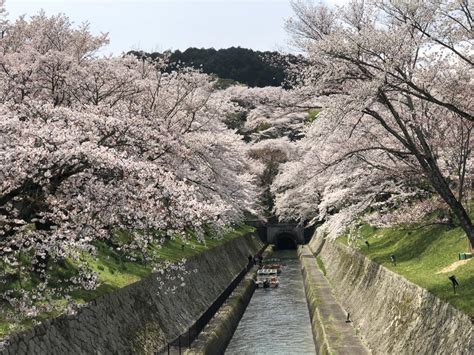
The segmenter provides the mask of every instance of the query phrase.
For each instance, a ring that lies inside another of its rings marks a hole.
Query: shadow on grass
[[[390,262],[390,255],[392,254],[396,255],[397,262],[403,262],[410,261],[421,258],[424,253],[434,244],[439,240],[441,234],[449,230],[447,227],[437,226],[439,227],[431,227],[415,230],[406,230],[390,231],[386,238],[376,239],[371,240],[370,250],[365,250],[364,253],[370,256],[376,263],[383,263]]]

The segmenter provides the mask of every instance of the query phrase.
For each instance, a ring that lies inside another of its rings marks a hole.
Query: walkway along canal
[[[295,250],[286,250],[273,253],[272,257],[280,258],[286,266],[280,276],[280,285],[276,288],[265,289],[261,288],[256,290],[226,350],[226,354],[233,355],[258,354],[315,354],[315,348],[301,271],[299,261]]]

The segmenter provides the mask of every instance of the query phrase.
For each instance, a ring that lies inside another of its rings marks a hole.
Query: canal
[[[282,258],[282,263],[286,265],[280,276],[280,286],[274,289],[256,289],[254,294],[224,354],[232,355],[259,354],[316,354],[302,277],[298,258],[295,250],[286,250],[273,253],[271,257]]]

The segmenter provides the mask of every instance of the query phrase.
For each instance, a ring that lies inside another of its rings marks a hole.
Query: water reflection
[[[303,282],[296,251],[278,251],[272,256],[284,259],[283,262],[287,265],[280,276],[280,287],[273,289],[257,289],[249,304],[227,349],[225,354],[236,354],[240,355],[251,354],[315,354],[315,348],[313,340],[309,315],[304,292]]]

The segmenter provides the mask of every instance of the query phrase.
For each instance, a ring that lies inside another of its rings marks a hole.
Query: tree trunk
[[[474,226],[466,210],[462,204],[456,199],[448,187],[448,191],[442,189],[438,189],[438,187],[434,186],[435,188],[443,199],[448,205],[453,213],[457,218],[460,226],[466,234],[468,241],[468,250],[470,253],[473,249],[474,241]]]
[[[458,219],[460,227],[463,229],[466,234],[468,241],[468,252],[472,252],[474,244],[474,226],[469,216],[464,207],[460,202],[455,199],[449,203],[445,198],[446,203],[448,204],[452,211]]]
[[[468,250],[472,250],[472,246],[474,245],[474,226],[468,214],[461,201],[457,199],[455,195],[452,191],[447,180],[440,171],[436,159],[433,155],[430,147],[426,140],[422,131],[417,127],[415,130],[416,135],[421,145],[421,151],[419,150],[417,145],[412,143],[411,139],[409,139],[409,144],[411,145],[411,149],[434,188],[440,196],[447,204],[453,213],[457,218],[460,226],[466,234],[468,241]]]
[[[474,226],[469,215],[461,202],[457,200],[448,183],[440,171],[435,161],[431,158],[429,158],[417,156],[418,159],[421,164],[434,188],[449,207],[454,215],[457,217],[459,224],[466,234],[468,241],[468,250],[471,252],[474,244]]]

